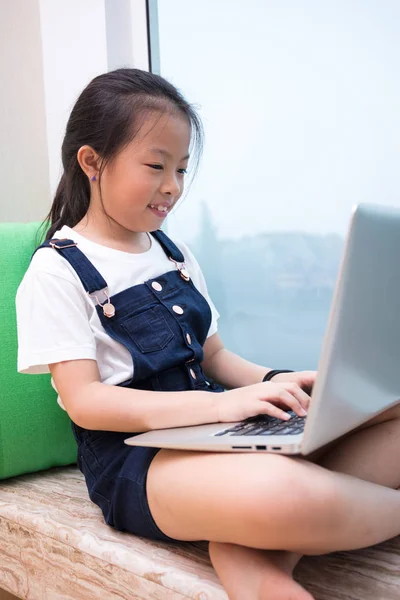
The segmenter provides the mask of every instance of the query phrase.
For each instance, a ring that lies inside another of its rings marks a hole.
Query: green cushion
[[[76,445],[72,432],[69,418],[57,403],[57,396],[50,383],[50,375],[27,375],[17,373],[17,339],[15,301],[16,291],[29,264],[32,253],[39,242],[38,223],[0,223],[0,274],[2,283],[0,305],[1,339],[0,370],[0,479],[76,462]]]

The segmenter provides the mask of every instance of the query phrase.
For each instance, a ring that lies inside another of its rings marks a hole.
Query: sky
[[[394,0],[192,0],[158,0],[159,38],[161,74],[175,84],[198,109],[204,123],[206,138],[201,169],[186,198],[169,218],[169,232],[189,242],[197,235],[201,203],[207,203],[220,238],[235,238],[271,231],[302,231],[314,233],[345,233],[353,205],[362,202],[400,206],[400,0]]]

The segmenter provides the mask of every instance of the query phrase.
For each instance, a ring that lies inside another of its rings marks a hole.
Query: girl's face
[[[164,220],[183,193],[185,174],[189,157],[188,152],[190,141],[190,124],[184,116],[170,114],[164,115],[154,113],[146,119],[136,136],[104,170],[101,179],[101,187],[104,210],[122,228],[134,232],[152,231],[160,228]]]

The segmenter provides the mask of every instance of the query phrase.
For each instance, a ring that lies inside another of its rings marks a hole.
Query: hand
[[[278,383],[284,383],[291,382],[295,383],[299,386],[305,391],[309,394],[311,393],[315,380],[317,373],[316,371],[299,371],[301,372],[285,373],[278,374],[272,377],[271,382]]]
[[[306,416],[310,398],[301,388],[297,383],[289,382],[280,383],[276,382],[264,382],[231,390],[215,395],[218,419],[219,422],[226,422],[239,421],[254,416],[262,414],[279,418],[283,420],[287,420],[291,417],[282,409],[290,409],[300,416]]]

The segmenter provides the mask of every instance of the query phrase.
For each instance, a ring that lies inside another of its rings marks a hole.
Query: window
[[[367,202],[400,205],[400,85],[397,78],[400,71],[400,4],[395,0],[365,0],[327,2],[286,0],[250,0],[243,2],[204,0],[189,5],[186,0],[160,0],[152,3],[153,45],[159,46],[159,61],[154,61],[161,74],[180,88],[190,102],[200,106],[206,137],[202,168],[186,199],[168,219],[168,232],[190,244],[204,270],[210,293],[221,314],[220,331],[227,347],[251,360],[274,368],[315,369],[317,365],[351,208],[354,203]],[[154,34],[155,12],[158,16],[158,40]]]

